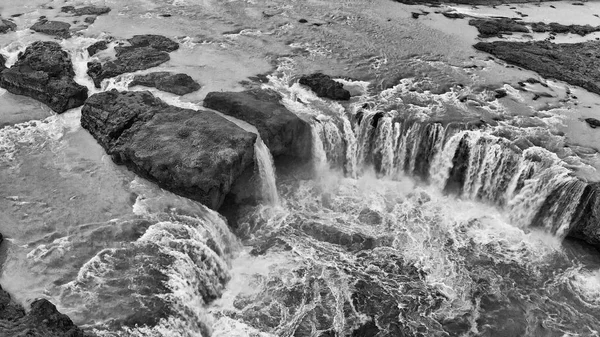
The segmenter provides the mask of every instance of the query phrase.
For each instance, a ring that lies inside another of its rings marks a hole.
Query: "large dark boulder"
[[[42,42],[38,41],[30,45],[11,68],[0,72],[0,87],[4,88],[13,94],[29,96],[47,105],[58,114],[70,109],[82,105],[87,98],[87,87],[77,84],[74,80],[75,75],[70,57],[57,42]]]
[[[88,63],[88,75],[93,79],[95,86],[99,88],[102,81],[105,79],[117,76],[125,73],[148,69],[164,63],[170,60],[169,52],[176,50],[179,47],[177,43],[163,36],[155,35],[137,35],[127,41],[132,45],[123,47],[115,47],[116,59],[107,62],[103,64],[99,62],[92,62]]]
[[[600,95],[600,60],[596,57],[600,52],[600,41],[590,41],[578,43],[555,44],[547,41],[521,42],[495,41],[497,42],[479,42],[473,46],[478,50],[487,52],[509,63],[537,72],[544,77],[558,79],[573,85],[576,85]]]
[[[160,186],[175,193],[198,201],[214,209],[218,209],[234,183],[244,170],[253,166],[255,134],[245,131],[226,119],[213,112],[184,109],[168,105],[148,92],[119,92],[115,90],[92,95],[86,102],[82,110],[81,123],[105,149],[117,163],[123,164],[136,173],[145,178],[155,182]]]
[[[90,45],[87,49],[89,56],[92,56],[102,50],[106,50],[108,47],[107,41],[102,40],[102,41],[95,42],[94,44]]]
[[[9,20],[4,19],[0,19],[0,33],[6,33],[10,31],[15,31],[17,26],[15,23]]]
[[[44,19],[37,22],[30,28],[31,30],[48,35],[56,36],[63,38],[68,38],[71,36],[70,29],[70,24],[65,22],[59,21],[49,21]]]
[[[184,95],[196,91],[200,89],[200,85],[195,81],[189,75],[180,73],[176,74],[168,72],[156,72],[143,75],[136,75],[129,86],[134,86],[138,85],[157,88],[157,89],[179,95]]]
[[[299,81],[300,84],[308,86],[313,91],[320,97],[324,97],[336,100],[349,100],[351,96],[349,91],[344,89],[342,84],[333,80],[330,76],[320,73],[316,73],[311,75],[306,76],[302,76]]]
[[[61,8],[61,12],[73,14],[77,16],[92,15],[101,15],[109,13],[112,10],[108,7],[104,6],[87,6],[76,8],[73,6],[65,6]]]
[[[514,20],[509,18],[498,18],[496,19],[473,19],[469,21],[469,25],[474,26],[478,29],[479,36],[485,38],[497,36],[501,36],[503,32],[504,33],[521,32],[526,33],[530,32],[526,25],[519,21]]]
[[[208,93],[204,101],[204,106],[218,111],[244,121],[255,126],[274,158],[282,155],[306,159],[310,158],[311,150],[311,127],[307,122],[288,110],[281,104],[279,95],[272,91],[262,90],[252,90],[243,92],[214,92]]]

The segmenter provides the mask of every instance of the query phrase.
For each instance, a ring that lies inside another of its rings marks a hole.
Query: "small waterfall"
[[[264,200],[269,204],[275,206],[279,205],[279,196],[277,191],[275,169],[274,162],[270,151],[259,135],[255,143],[255,158],[258,168],[260,177],[262,193]]]

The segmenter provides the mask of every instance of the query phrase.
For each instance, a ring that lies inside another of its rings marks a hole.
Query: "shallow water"
[[[256,173],[269,178],[264,188],[272,202],[246,209],[235,231],[219,215],[198,204],[162,190],[114,164],[92,137],[79,126],[79,109],[56,116],[33,100],[0,91],[0,232],[4,235],[0,283],[17,301],[27,304],[37,297],[47,297],[84,329],[108,336],[339,336],[378,329],[381,336],[594,336],[600,332],[600,257],[596,250],[561,238],[562,213],[555,210],[540,218],[536,214],[552,184],[581,178],[598,182],[598,135],[582,119],[597,116],[598,96],[494,61],[471,48],[477,32],[463,20],[451,21],[434,12],[415,21],[409,13],[421,9],[389,1],[208,1],[77,1],[114,8],[86,29],[79,21],[80,35],[61,43],[74,59],[78,82],[96,92],[84,70],[89,57],[84,49],[105,35],[123,39],[141,33],[159,33],[177,40],[182,45],[167,64],[141,73],[160,70],[186,72],[202,85],[201,91],[181,97],[149,90],[170,104],[197,110],[208,91],[238,91],[252,85],[247,77],[272,72],[264,87],[279,91],[288,110],[313,120],[313,174],[273,169],[266,155]],[[469,189],[458,195],[444,193],[453,153],[447,147],[459,146],[460,138],[441,140],[441,130],[435,134],[434,156],[428,169],[415,158],[420,126],[401,128],[395,118],[444,123],[485,120],[490,126],[467,134],[482,154],[472,157]],[[0,14],[5,17],[18,13],[19,31],[0,36],[0,52],[14,62],[19,51],[35,40],[49,39],[26,29],[42,15],[72,22],[77,19],[57,12],[63,1],[16,2],[0,0]],[[512,156],[503,145],[526,140],[536,145],[527,153],[543,158],[542,173],[528,180],[519,195],[516,181],[501,198],[494,192],[504,185],[493,161]],[[334,74],[355,97],[343,104],[324,101],[295,83],[299,75],[316,71]],[[128,88],[131,74],[105,81],[101,90],[147,90],[143,87]],[[460,9],[488,15],[508,12],[507,8]],[[519,5],[518,9],[534,18],[542,7]],[[516,83],[531,77],[541,79],[547,86]],[[549,92],[553,97],[533,100],[537,92]],[[507,97],[495,99],[495,89],[507,90]],[[566,3],[552,3],[564,10],[577,7]],[[381,111],[378,127],[368,127]],[[595,3],[586,3],[585,9],[593,12]],[[108,58],[110,50],[94,57]],[[578,193],[574,187],[565,198]],[[360,111],[363,123],[356,122]]]

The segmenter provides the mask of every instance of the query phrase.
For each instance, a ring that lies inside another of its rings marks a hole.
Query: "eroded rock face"
[[[583,240],[599,248],[600,248],[600,183],[593,183],[587,185],[584,190],[572,219],[572,223],[567,236]]]
[[[138,85],[157,88],[157,89],[179,95],[184,95],[196,91],[200,89],[200,85],[189,76],[190,75],[180,73],[176,74],[168,72],[156,72],[144,75],[136,75],[130,85],[130,86],[134,86]]]
[[[320,73],[310,75],[306,76],[302,76],[299,81],[300,84],[308,86],[313,91],[320,97],[324,97],[336,100],[349,100],[351,95],[349,91],[344,89],[342,84],[333,80],[330,76]]]
[[[63,38],[67,38],[71,37],[70,28],[71,25],[68,23],[60,21],[56,21],[40,20],[33,25],[30,29],[34,31],[48,35],[56,36]]]
[[[3,70],[0,74],[0,87],[4,88],[13,94],[29,96],[47,105],[58,114],[70,109],[82,105],[87,98],[87,88],[74,82],[75,73],[69,56],[57,42],[42,42],[38,41],[29,46],[10,69]]]
[[[495,42],[480,42],[474,45],[476,49],[489,53],[509,63],[537,72],[544,77],[558,79],[583,88],[600,95],[600,88],[598,84],[600,79],[600,59],[595,57],[600,51],[600,41],[590,41],[581,43],[565,44],[556,44],[544,41],[526,42],[518,42],[499,41]]]
[[[148,69],[157,66],[170,60],[169,52],[176,50],[179,47],[177,43],[163,36],[155,35],[137,35],[127,41],[131,44],[131,46],[119,47],[115,47],[116,55],[116,59],[102,64],[99,62],[92,62],[88,63],[88,75],[93,79],[95,86],[99,88],[102,81],[105,79],[117,76],[125,73]]]
[[[282,155],[304,159],[310,158],[311,144],[310,125],[306,122],[288,110],[281,104],[279,95],[273,91],[261,90],[252,90],[243,92],[212,92],[207,95],[204,101],[204,106],[234,117],[244,121],[255,126],[274,158]]]
[[[83,108],[81,123],[107,151],[117,163],[123,164],[136,173],[145,178],[155,182],[160,186],[177,194],[199,201],[213,209],[219,209],[225,196],[242,172],[253,165],[255,134],[243,130],[231,122],[213,112],[184,109],[168,105],[148,92],[119,92],[114,90],[90,96]]]

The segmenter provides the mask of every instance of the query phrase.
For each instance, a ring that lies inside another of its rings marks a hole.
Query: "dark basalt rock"
[[[99,88],[102,80],[120,75],[125,73],[148,69],[157,66],[170,60],[168,52],[173,51],[179,48],[177,43],[163,36],[155,35],[137,35],[127,41],[131,44],[131,46],[121,47],[116,47],[116,60],[109,61],[103,64],[96,62],[92,62],[88,63],[88,69],[87,73],[93,80],[96,87]]]
[[[140,86],[154,87],[160,90],[179,95],[184,95],[199,90],[201,86],[188,75],[180,73],[176,74],[168,72],[156,72],[145,75],[136,75],[129,86],[142,85]]]
[[[106,50],[108,48],[107,41],[98,41],[87,48],[87,50],[90,56],[92,56],[102,50]]]
[[[155,182],[160,186],[175,193],[198,201],[214,209],[218,209],[234,183],[244,170],[253,166],[255,134],[243,130],[231,122],[213,112],[184,109],[168,105],[148,92],[118,92],[114,90],[93,95],[86,102],[82,110],[81,125],[88,130],[113,159],[143,177]]]
[[[43,19],[34,24],[30,29],[37,32],[45,34],[59,37],[64,38],[68,38],[72,35],[69,30],[71,25],[69,23],[58,21],[50,21]]]
[[[6,33],[10,31],[15,31],[17,26],[14,22],[10,21],[11,20],[0,19],[0,33]]]
[[[1,53],[0,56],[0,74],[3,70],[7,69],[5,65],[6,64],[6,60],[5,58]]]
[[[320,73],[310,75],[306,76],[302,76],[299,81],[300,84],[308,86],[313,91],[320,97],[324,97],[336,100],[350,100],[350,92],[344,89],[342,84],[331,79],[331,77],[327,75]]]
[[[94,16],[88,16],[90,17],[86,17],[84,20],[85,23],[92,24],[96,21],[96,17]]]
[[[502,18],[498,19],[475,19],[469,20],[469,25],[474,26],[478,29],[479,36],[485,38],[497,36],[501,36],[502,33],[521,32],[525,33],[529,32],[527,26],[521,22],[512,19],[506,18]]]
[[[558,79],[583,88],[600,95],[600,88],[598,84],[600,79],[600,60],[596,56],[600,51],[600,41],[590,41],[581,43],[565,44],[555,44],[547,41],[519,42],[498,41],[489,43],[485,42],[480,42],[474,45],[474,48],[491,54],[509,63],[537,72],[544,77]]]
[[[70,13],[76,15],[76,16],[95,15],[95,16],[109,13],[112,10],[108,7],[104,6],[88,6],[77,8],[73,6],[65,6],[61,8],[61,12],[66,13]]]
[[[547,24],[543,22],[531,23],[532,30],[535,32],[545,32],[562,33],[560,34],[569,33],[576,34],[582,36],[595,32],[600,31],[600,26],[595,27],[588,25],[565,25],[558,23],[554,22]]]
[[[69,55],[55,42],[42,42],[38,41],[29,46],[10,69],[3,70],[0,74],[0,87],[4,88],[13,94],[29,96],[47,105],[58,114],[70,109],[82,105],[87,98],[87,88],[78,84],[73,80],[75,75]]]
[[[495,5],[515,3],[527,3],[534,2],[536,3],[550,1],[557,1],[555,0],[393,0],[393,1],[405,4],[413,5],[418,4],[427,4],[433,6],[445,3],[465,4],[474,5]]]
[[[283,156],[289,156],[304,159],[310,158],[311,148],[311,129],[309,124],[287,109],[281,104],[279,95],[273,91],[261,90],[252,90],[243,92],[212,92],[207,95],[204,101],[204,106],[245,121],[255,126],[274,157]]]
[[[448,18],[453,19],[462,19],[466,17],[464,14],[453,12],[444,12],[441,14]]]
[[[586,186],[583,192],[578,205],[573,215],[571,223],[572,223],[567,236],[583,240],[595,246],[600,249],[600,183],[591,183]]]
[[[600,120],[593,118],[586,118],[585,120],[588,124],[590,127],[595,128],[600,126]]]

